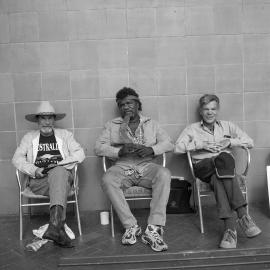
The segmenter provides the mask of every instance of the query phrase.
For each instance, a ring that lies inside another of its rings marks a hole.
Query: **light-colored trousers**
[[[40,179],[30,179],[29,183],[29,187],[33,193],[41,195],[45,195],[50,197],[50,207],[56,205],[60,205],[64,208],[63,215],[63,219],[65,219],[67,197],[69,193],[71,188],[71,184],[73,180],[73,177],[71,172],[62,166],[59,166],[53,169],[48,172],[47,176]]]
[[[126,175],[125,170],[133,167],[126,164],[117,164],[109,168],[102,178],[102,188],[109,198],[124,228],[128,228],[137,224],[137,221],[131,212],[130,208],[124,196],[123,190],[135,185],[152,189],[152,197],[150,205],[150,214],[148,218],[148,224],[165,226],[166,218],[166,208],[170,192],[171,173],[168,169],[154,163],[142,163],[139,165],[135,165],[136,169],[142,173],[141,177],[137,178],[133,175]]]

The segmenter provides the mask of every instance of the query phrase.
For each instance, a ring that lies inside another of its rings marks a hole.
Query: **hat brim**
[[[38,122],[38,116],[43,115],[54,115],[55,117],[55,121],[57,121],[62,119],[67,115],[64,113],[60,114],[50,113],[41,113],[39,114],[27,114],[25,117],[25,119],[31,122]]]

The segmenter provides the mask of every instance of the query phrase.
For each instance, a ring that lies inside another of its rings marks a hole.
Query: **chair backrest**
[[[103,156],[102,159],[103,171],[106,172],[109,167],[112,166],[114,162],[105,156]],[[166,153],[161,154],[163,155],[159,155],[161,156],[161,160],[160,162],[164,168],[165,166],[166,168]],[[158,157],[157,158],[158,160]]]

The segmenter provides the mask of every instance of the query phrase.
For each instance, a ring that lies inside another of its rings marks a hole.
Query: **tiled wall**
[[[67,118],[58,122],[58,126],[71,129],[84,148],[88,158],[80,168],[80,203],[83,210],[103,209],[107,207],[107,201],[100,187],[100,180],[102,173],[101,162],[93,152],[94,143],[105,122],[117,114],[114,98],[116,91],[123,86],[129,85],[138,90],[142,99],[144,113],[159,121],[175,140],[186,124],[197,120],[196,105],[201,94],[208,92],[217,93],[221,99],[221,118],[236,122],[255,139],[255,147],[252,151],[252,163],[249,175],[249,189],[251,202],[267,200],[265,164],[269,163],[270,133],[270,20],[270,1],[264,0],[45,0],[0,0],[0,214],[10,214],[17,213],[18,198],[14,170],[10,161],[20,139],[30,129],[35,128],[34,124],[25,121],[24,115],[33,111],[40,100],[51,100],[58,111],[67,113]],[[168,166],[174,174],[188,176],[187,165],[183,157],[170,155],[168,159]]]

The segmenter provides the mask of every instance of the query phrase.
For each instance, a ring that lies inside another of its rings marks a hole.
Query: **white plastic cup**
[[[108,225],[109,223],[109,212],[107,211],[102,211],[104,212],[100,212],[100,219],[101,225]]]

